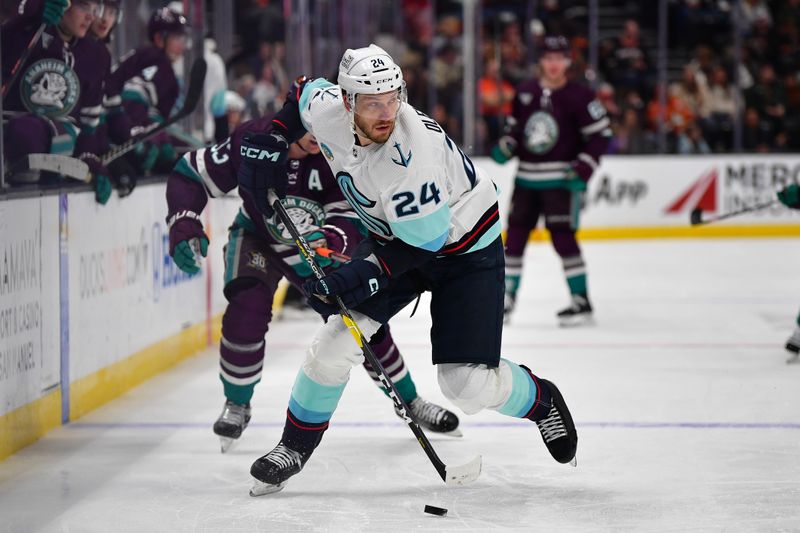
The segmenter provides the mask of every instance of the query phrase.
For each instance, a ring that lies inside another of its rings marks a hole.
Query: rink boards
[[[97,205],[92,192],[86,192],[0,201],[0,303],[0,460],[58,425],[77,418],[219,339],[219,318],[224,306],[221,289],[222,250],[228,226],[239,206],[234,197],[214,201],[204,213],[204,224],[214,244],[200,274],[189,276],[177,269],[169,256],[164,183],[141,186],[123,201],[114,196],[106,206]]]
[[[220,314],[224,308],[221,286],[226,230],[239,206],[236,196],[209,201],[203,221],[211,240],[208,259],[200,273],[191,277],[178,270],[169,256],[166,223],[165,183],[139,186],[132,195],[120,201],[115,195],[106,206],[98,206],[89,192],[0,201],[0,402],[0,461],[53,428],[79,417],[218,339]],[[588,190],[582,224],[582,238],[637,238],[731,236],[800,236],[800,212],[777,207],[704,227],[688,227],[689,213],[697,206],[714,215],[775,197],[774,191],[790,181],[798,182],[800,156],[747,156],[675,158],[647,157],[605,157]],[[500,186],[502,218],[506,217],[516,162],[501,166],[481,157],[474,162]]]

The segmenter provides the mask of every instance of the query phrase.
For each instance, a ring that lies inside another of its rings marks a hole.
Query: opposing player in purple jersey
[[[19,4],[17,15],[2,27],[2,52],[3,80],[9,79],[13,67],[24,52],[28,43],[43,23],[47,26],[25,61],[19,67],[19,75],[9,88],[3,103],[4,109],[11,117],[5,128],[6,152],[11,165],[29,153],[50,153],[75,156],[85,161],[93,174],[93,181],[97,201],[105,204],[111,192],[108,170],[100,163],[96,130],[102,99],[104,73],[108,68],[103,57],[97,57],[93,43],[85,37],[100,8],[98,2],[93,0],[75,0],[72,4],[58,0],[28,0]],[[32,182],[40,179],[37,171],[19,173],[12,178],[19,182]]]
[[[122,58],[120,65],[111,75],[106,88],[107,105],[111,106],[108,116],[110,140],[117,145],[124,142],[154,121],[160,122],[170,117],[180,92],[178,81],[173,68],[173,63],[182,57],[186,49],[188,24],[184,16],[164,6],[156,10],[149,19],[147,29],[150,44],[138,48]],[[128,160],[143,172],[171,169],[177,158],[175,150],[168,136],[164,135],[141,146],[137,152],[131,154]]]
[[[243,196],[243,204],[229,231],[229,239],[225,249],[225,295],[229,302],[223,317],[220,351],[220,374],[226,399],[223,411],[213,428],[221,438],[223,451],[240,436],[250,420],[250,401],[262,372],[265,350],[264,338],[272,317],[271,308],[279,280],[284,277],[298,287],[313,274],[298,252],[286,228],[274,216],[267,218],[257,209],[251,196]],[[244,132],[254,135],[269,129],[272,116],[247,122],[235,130],[232,136],[218,144],[188,153],[181,158],[169,178],[167,191],[170,252],[179,268],[188,273],[198,272],[200,257],[206,255],[209,242],[201,224],[200,215],[209,197],[219,197],[236,188]],[[313,247],[323,246],[348,255],[362,239],[358,219],[344,198],[314,138],[309,134],[292,144],[289,153],[287,211]],[[453,433],[459,422],[455,414],[418,396],[410,374],[387,326],[376,333],[370,344],[420,425],[432,431]],[[327,269],[334,269],[339,265],[319,256],[318,261]],[[366,362],[365,367],[377,384],[379,379]]]
[[[494,160],[502,164],[516,155],[519,159],[507,228],[507,237],[505,245],[506,265],[506,286],[505,311],[507,320],[514,307],[523,267],[523,254],[530,234],[542,214],[554,247],[561,258],[572,301],[570,306],[556,314],[562,326],[578,325],[592,321],[592,307],[588,295],[586,266],[576,239],[582,196],[601,156],[606,150],[611,135],[610,124],[603,105],[596,99],[593,91],[567,79],[566,72],[570,64],[568,41],[563,36],[547,36],[544,41],[540,62],[541,79],[522,82],[517,88],[507,132],[491,152]]]

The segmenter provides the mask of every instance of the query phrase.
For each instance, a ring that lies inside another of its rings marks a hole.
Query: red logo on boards
[[[714,168],[706,172],[697,180],[683,193],[665,209],[665,213],[672,214],[693,210],[698,208],[706,212],[715,212],[717,208],[717,170]]]

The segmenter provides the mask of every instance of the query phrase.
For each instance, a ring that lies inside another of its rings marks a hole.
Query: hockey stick
[[[139,144],[146,141],[192,113],[195,109],[202,94],[206,71],[206,61],[201,58],[194,62],[190,73],[188,86],[184,104],[179,111],[161,123],[152,123],[140,130],[135,137],[103,154],[100,158],[103,165],[107,165],[133,149]],[[90,183],[92,178],[87,164],[76,158],[68,156],[51,154],[30,154],[16,164],[14,171],[29,170],[35,170],[48,171],[61,174],[66,177]]]
[[[9,79],[2,87],[2,98],[4,99],[16,80],[21,70],[21,68],[38,42],[47,25],[46,23],[42,23],[30,40],[26,48],[22,53],[12,68]]]
[[[690,214],[690,222],[691,226],[701,225],[713,223],[718,221],[737,216],[742,214],[759,210],[774,206],[778,202],[777,198],[765,203],[757,204],[734,211],[704,219],[702,209],[698,208],[693,209]]]
[[[336,296],[335,300],[339,308],[339,314],[381,382],[388,392],[400,415],[412,431],[431,462],[444,482],[448,485],[461,485],[470,483],[476,480],[480,474],[482,463],[481,456],[477,456],[467,463],[456,466],[449,466],[443,463],[436,453],[420,426],[409,416],[410,409],[400,395],[395,386],[387,376],[385,370],[349,311],[344,305],[340,297]],[[299,232],[280,201],[273,191],[269,190],[268,194],[269,202],[279,218],[291,235],[301,254],[318,279],[322,279],[326,275],[314,258],[314,252],[306,240]]]
[[[341,263],[345,263],[350,261],[351,257],[345,254],[340,253],[325,247],[319,247],[314,249],[315,253],[321,256]]]

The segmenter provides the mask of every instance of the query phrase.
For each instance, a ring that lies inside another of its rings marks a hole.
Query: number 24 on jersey
[[[410,191],[399,192],[392,196],[392,200],[396,202],[395,209],[398,218],[419,213],[420,208],[418,207],[434,201],[434,205],[440,203],[440,192],[433,181],[424,183],[421,188],[418,201],[414,193]]]

